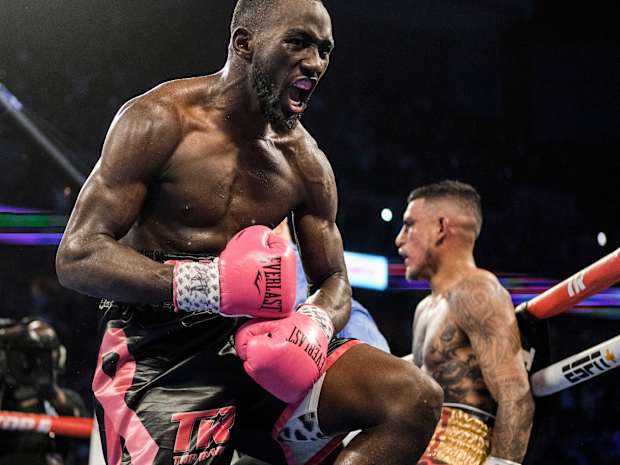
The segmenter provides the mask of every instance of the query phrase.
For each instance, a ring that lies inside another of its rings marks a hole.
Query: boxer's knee
[[[432,434],[440,418],[444,396],[444,392],[438,383],[430,377],[420,372],[421,375],[422,393],[417,399],[415,407],[418,417],[420,420],[422,428]]]
[[[433,431],[439,419],[443,400],[443,392],[441,388],[435,381],[412,364],[403,364],[403,367],[391,382],[392,385],[388,387],[388,393],[386,407],[386,415],[390,422],[401,424],[404,428],[420,431],[428,430]]]

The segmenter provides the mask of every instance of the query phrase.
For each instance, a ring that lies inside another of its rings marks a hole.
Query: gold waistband
[[[431,440],[423,456],[427,463],[433,463],[437,460],[450,465],[479,465],[483,463],[490,451],[490,440],[492,429],[480,419],[473,415],[457,408],[443,406],[441,417]]]

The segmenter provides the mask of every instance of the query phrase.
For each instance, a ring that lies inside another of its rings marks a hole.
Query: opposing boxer
[[[443,181],[414,189],[409,196],[402,227],[395,241],[399,252],[405,261],[407,279],[424,279],[430,282],[431,294],[421,301],[416,309],[413,326],[413,361],[438,382],[444,390],[444,409],[435,433],[419,465],[445,464],[456,465],[509,465],[521,462],[526,451],[533,418],[534,405],[526,372],[520,352],[521,346],[514,310],[510,297],[493,274],[476,266],[472,251],[482,225],[481,198],[471,185],[455,181]]]
[[[233,448],[273,463],[319,463],[338,442],[334,435],[364,429],[336,458],[336,464],[409,464],[420,456],[438,419],[443,394],[435,382],[411,364],[354,340],[331,339],[344,326],[350,311],[351,293],[344,264],[341,239],[335,223],[337,199],[334,177],[329,162],[299,121],[328,65],[334,42],[329,14],[319,0],[240,0],[234,9],[227,64],[216,74],[167,82],[124,104],[111,124],[100,159],[80,193],[57,255],[57,273],[64,286],[101,298],[105,324],[93,383],[98,421],[108,464],[150,465],[228,463]],[[295,260],[285,242],[273,235],[269,228],[276,225],[293,210],[302,260],[311,285],[309,298],[294,312]]]

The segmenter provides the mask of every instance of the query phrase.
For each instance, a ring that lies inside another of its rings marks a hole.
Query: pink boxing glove
[[[328,345],[334,330],[333,324],[325,311],[315,305],[305,304],[300,306],[297,312],[283,319],[271,320],[250,321],[241,326],[235,335],[235,347],[239,356],[244,362],[244,368],[248,375],[267,391],[279,399],[288,403],[294,402],[302,398],[325,371]]]
[[[242,230],[233,237],[218,257],[209,260],[195,261],[174,261],[166,262],[174,265],[173,280],[173,297],[174,307],[178,311],[214,313],[229,317],[245,316],[252,318],[284,318],[292,312],[296,294],[296,265],[294,252],[286,240],[274,234],[267,226],[252,226]]]

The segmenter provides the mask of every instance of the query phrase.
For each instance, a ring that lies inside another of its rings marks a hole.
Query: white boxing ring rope
[[[539,397],[546,396],[568,388],[597,376],[620,365],[620,335],[553,364],[534,373],[530,379],[533,395]]]

